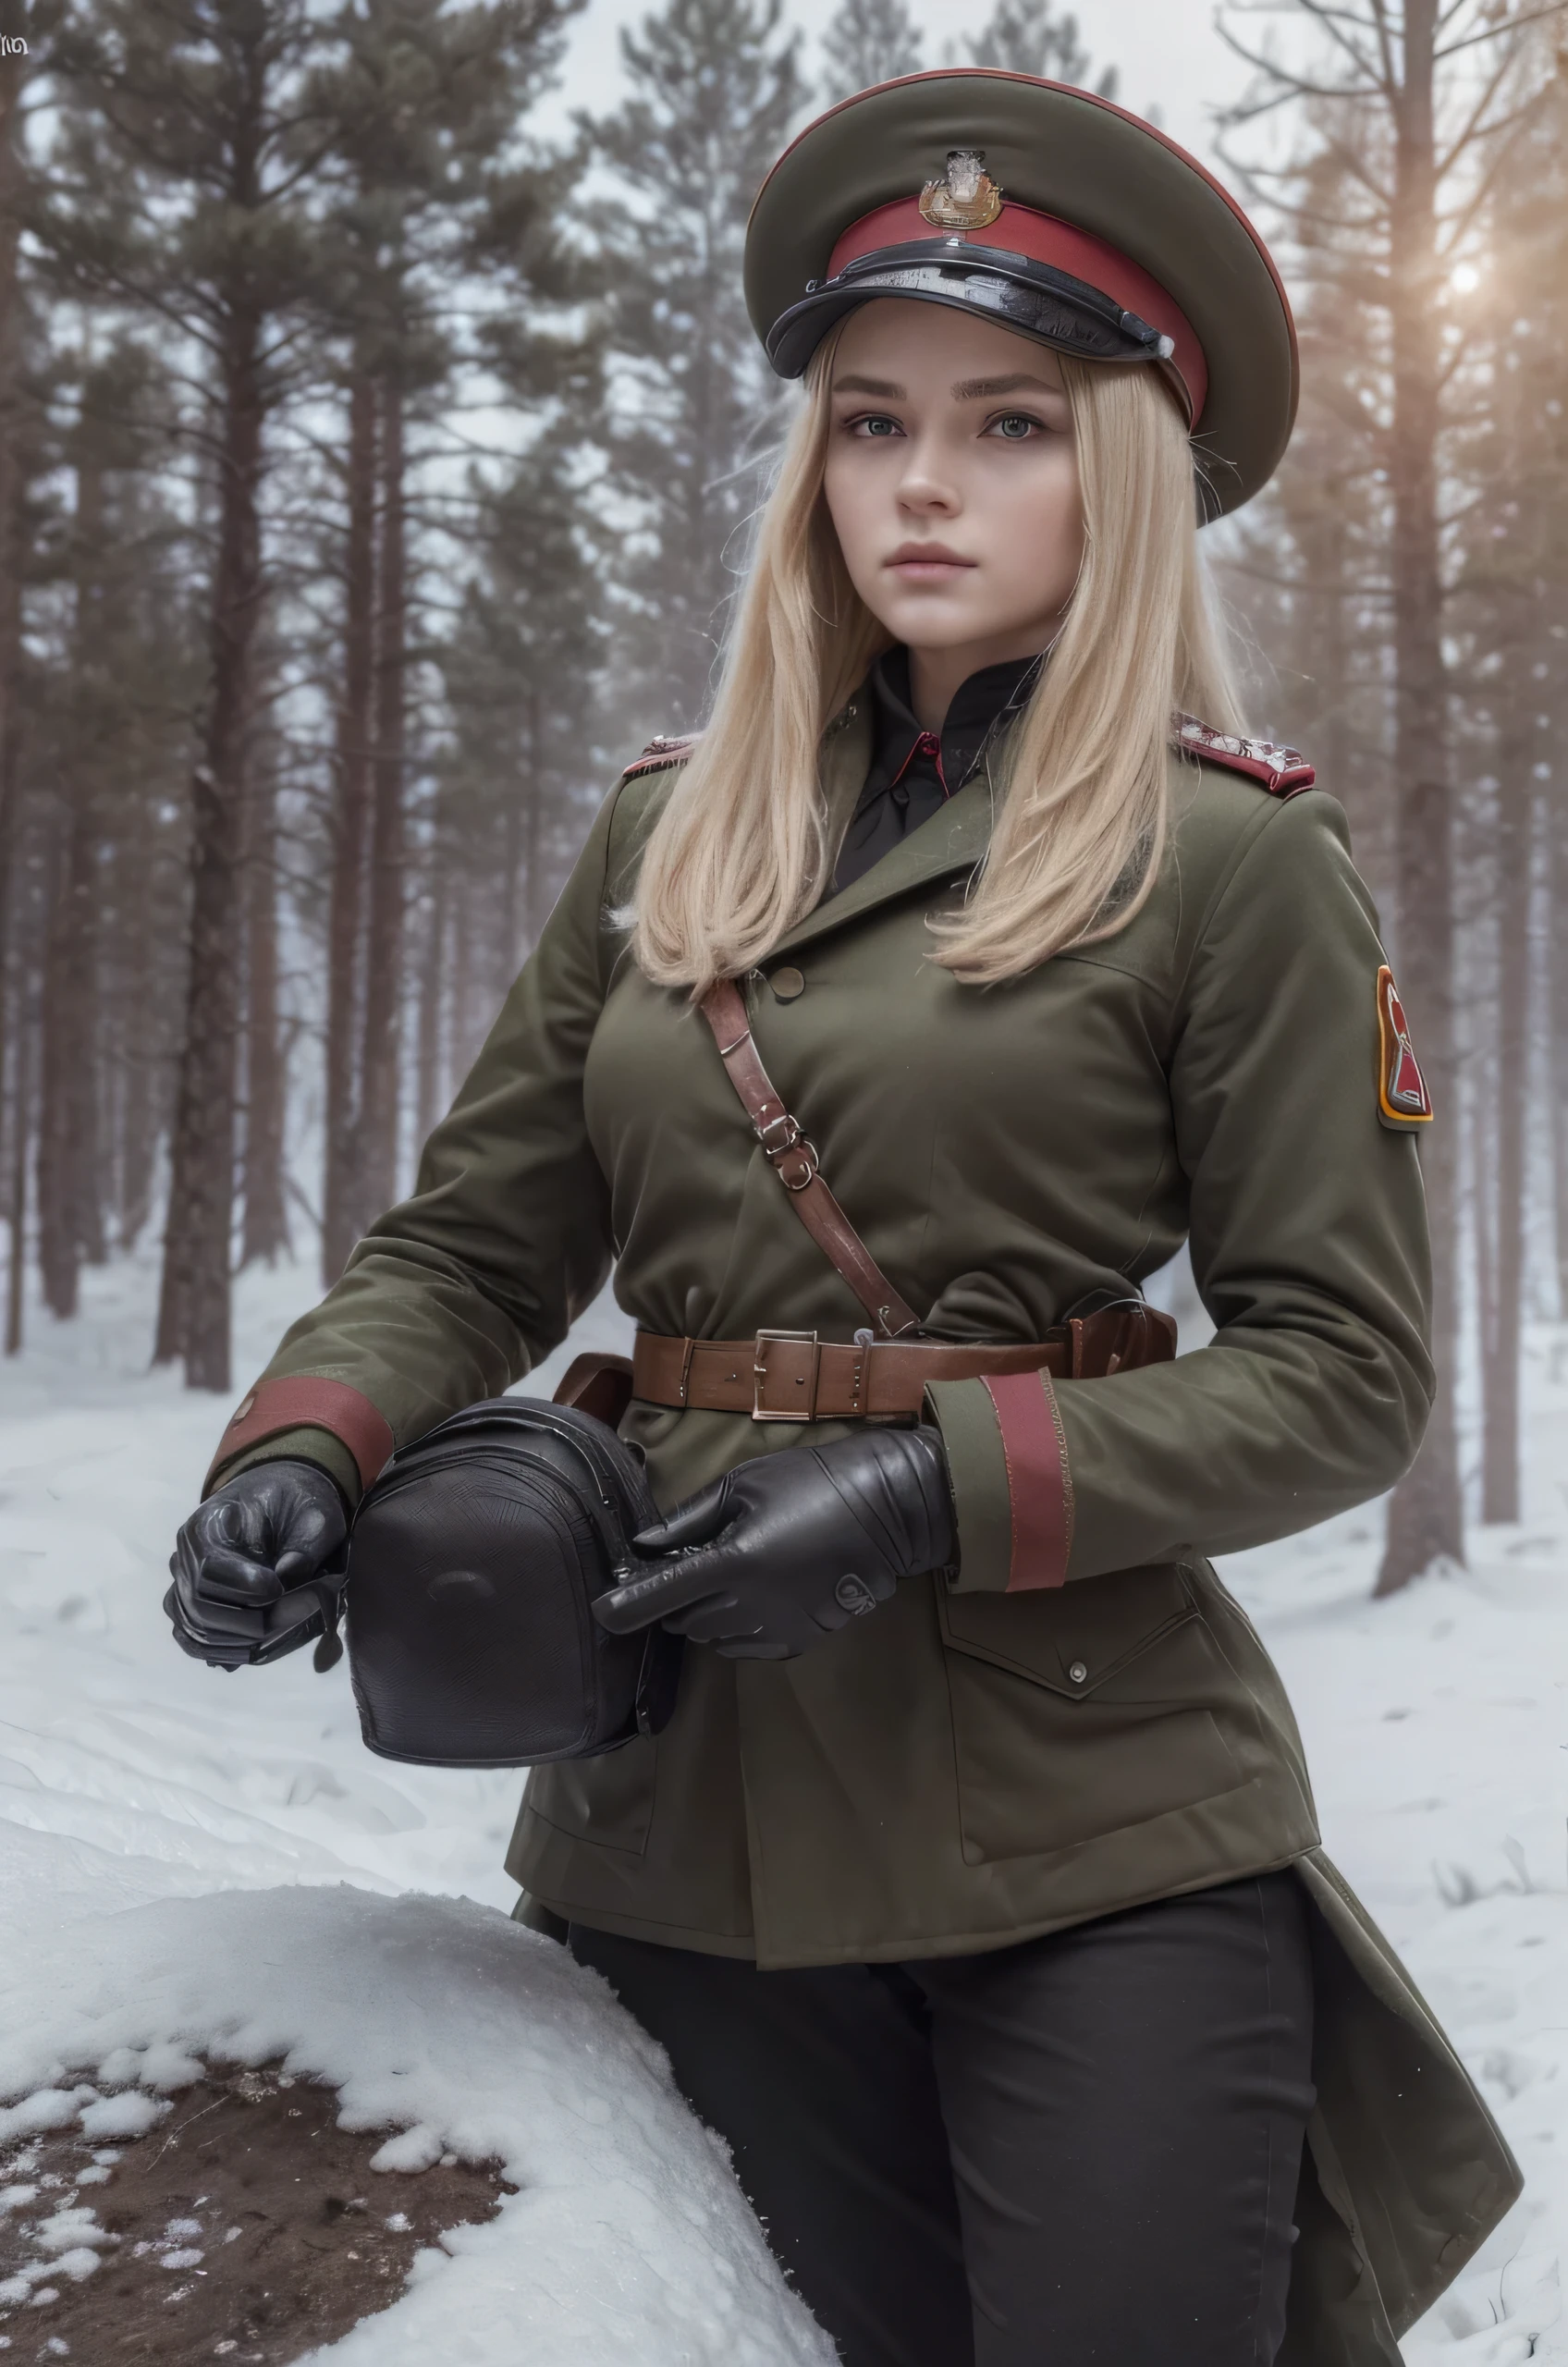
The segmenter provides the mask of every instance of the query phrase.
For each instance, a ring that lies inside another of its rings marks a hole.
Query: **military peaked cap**
[[[825,334],[853,308],[882,295],[969,309],[1081,359],[1142,362],[1162,370],[1186,409],[1207,515],[1234,510],[1268,481],[1288,444],[1298,397],[1298,355],[1291,306],[1267,248],[1234,200],[1195,159],[1150,124],[1089,92],[1019,74],[961,67],[911,76],[862,92],[815,120],[775,164],[753,205],[746,244],[745,289],[750,316],[780,376],[800,376]]]

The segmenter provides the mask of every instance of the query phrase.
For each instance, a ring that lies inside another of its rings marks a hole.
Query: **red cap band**
[[[1207,400],[1207,371],[1201,345],[1186,315],[1158,282],[1133,260],[1096,237],[1060,219],[1023,205],[1005,202],[997,220],[983,230],[968,233],[943,232],[925,220],[914,197],[882,205],[850,227],[835,243],[827,275],[835,277],[850,262],[876,250],[939,237],[956,237],[977,249],[997,248],[1053,266],[1086,283],[1172,339],[1174,350],[1170,363],[1187,394],[1193,429],[1196,429]]]

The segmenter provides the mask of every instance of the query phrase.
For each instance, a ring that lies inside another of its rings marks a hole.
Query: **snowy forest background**
[[[956,45],[928,37],[907,0],[844,0],[820,42],[793,30],[782,0],[662,0],[623,40],[624,103],[541,128],[579,0],[0,0],[0,1202],[9,1236],[6,1346],[77,1318],[83,1271],[164,1238],[153,1357],[204,1391],[230,1390],[233,1275],[289,1257],[333,1278],[361,1229],[397,1195],[556,897],[599,798],[649,735],[699,724],[753,516],[789,401],[766,374],[740,302],[743,222],[763,170],[811,110],[871,80],[957,56],[1116,91],[1119,63],[1047,0],[1003,0]],[[1216,124],[1213,161],[1265,223],[1291,284],[1303,334],[1305,399],[1292,453],[1268,494],[1210,539],[1252,672],[1254,729],[1304,745],[1348,809],[1441,1115],[1425,1149],[1439,1259],[1438,1344],[1448,1388],[1418,1468],[1392,1501],[1379,1588],[1464,1553],[1465,1525],[1518,1518],[1523,1327],[1568,1307],[1568,21],[1535,0],[1232,0],[1219,26],[1254,65],[1248,98]]]

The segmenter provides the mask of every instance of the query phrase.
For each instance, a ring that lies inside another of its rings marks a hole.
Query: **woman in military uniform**
[[[1084,92],[993,72],[941,72],[866,92],[810,127],[769,175],[750,226],[747,300],[777,370],[807,382],[705,736],[656,744],[626,771],[405,1204],[385,1218],[239,1406],[176,1559],[175,1622],[191,1650],[251,1650],[284,1580],[317,1564],[391,1449],[523,1375],[561,1339],[609,1272],[638,1331],[625,1433],[643,1446],[665,1521],[641,1540],[650,1569],[600,1608],[607,1625],[668,1624],[691,1639],[676,1713],[662,1735],[531,1776],[510,1858],[532,1921],[565,1939],[661,2042],[696,2110],[725,2135],[781,2262],[855,2367],[1019,2367],[1046,2359],[1157,2367],[1385,2361],[1517,2192],[1508,2151],[1403,1972],[1321,1853],[1295,1724],[1265,1650],[1206,1557],[1283,1536],[1390,1487],[1415,1452],[1432,1390],[1417,1134],[1430,1110],[1340,811],[1296,754],[1248,740],[1206,593],[1195,528],[1258,490],[1289,438],[1297,370],[1289,305],[1256,233],[1204,170],[1149,126]],[[1216,1338],[1178,1362],[1136,1293],[1186,1237]]]

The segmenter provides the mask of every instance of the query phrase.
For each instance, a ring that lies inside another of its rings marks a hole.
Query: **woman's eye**
[[[1028,415],[1021,414],[1004,414],[991,423],[986,432],[998,435],[1006,440],[1027,440],[1040,433],[1040,423]]]
[[[851,434],[870,437],[890,437],[902,433],[900,423],[888,415],[869,413],[849,423]]]

